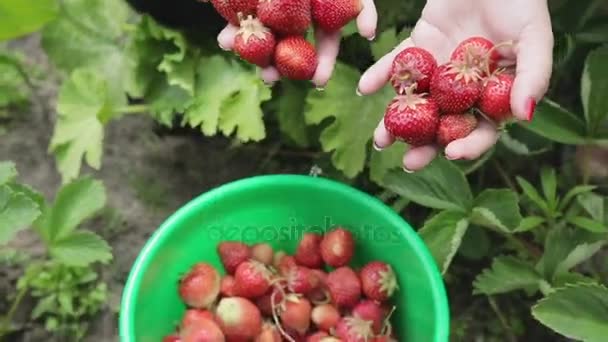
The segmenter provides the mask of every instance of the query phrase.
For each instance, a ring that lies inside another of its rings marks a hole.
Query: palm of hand
[[[551,72],[553,40],[546,1],[515,0],[508,3],[497,0],[476,1],[472,0],[447,1],[443,0],[429,0],[410,37],[365,72],[360,81],[358,91],[363,95],[372,93],[383,87],[388,80],[392,61],[399,52],[409,46],[418,46],[431,52],[440,64],[447,62],[452,52],[461,41],[473,36],[482,36],[496,43],[512,41],[514,45],[497,49],[503,57],[503,64],[517,64],[516,76],[512,91],[511,104],[513,114],[520,119],[530,120],[536,102],[543,96],[547,88]],[[498,136],[495,125],[483,119],[474,131],[466,137],[452,142],[445,149],[445,156],[450,159],[476,159],[489,149],[496,143]],[[410,148],[404,157],[403,163],[406,170],[418,170],[423,168],[435,158],[439,147],[432,145]],[[377,148],[386,148],[396,140],[386,130],[381,120],[374,134],[374,143]]]

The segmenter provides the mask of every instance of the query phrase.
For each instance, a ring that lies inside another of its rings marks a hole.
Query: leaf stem
[[[504,329],[509,341],[513,342],[517,342],[517,339],[512,329],[507,320],[501,311],[493,297],[489,296],[488,297],[488,301],[491,307],[495,313]]]
[[[27,284],[20,289],[12,303],[10,308],[6,315],[2,318],[0,329],[0,337],[4,336],[10,330],[10,326],[14,315],[20,303],[23,299],[29,288]]]
[[[149,106],[145,104],[139,104],[135,105],[129,105],[125,107],[122,107],[117,110],[118,113],[131,114],[140,114],[147,113],[149,110]]]
[[[518,193],[518,191],[513,182],[510,178],[509,176],[502,167],[500,163],[495,159],[493,159],[493,164],[498,173],[509,188],[515,192]]]

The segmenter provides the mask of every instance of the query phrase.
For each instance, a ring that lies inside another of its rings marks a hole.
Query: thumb
[[[516,73],[511,94],[511,106],[514,116],[521,120],[531,121],[532,119],[537,102],[541,100],[548,88],[552,70],[553,56],[553,48],[554,40],[551,28],[551,24],[536,23],[528,26],[523,30],[520,36],[515,49],[517,62]]]

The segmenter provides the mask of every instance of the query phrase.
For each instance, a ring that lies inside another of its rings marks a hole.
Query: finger
[[[358,92],[363,95],[372,94],[380,89],[388,82],[393,61],[396,55],[404,49],[414,45],[410,37],[401,43],[390,52],[381,58],[364,73],[361,77],[358,86]]]
[[[446,158],[452,160],[460,159],[471,160],[478,158],[495,144],[498,138],[498,134],[495,125],[484,119],[479,122],[479,123],[477,128],[467,136],[463,138],[455,140],[446,146],[445,151]]]
[[[394,143],[395,139],[386,129],[384,124],[384,120],[380,120],[374,132],[374,147],[378,150],[384,149],[388,147]]]
[[[267,84],[272,84],[280,79],[280,75],[278,71],[275,67],[271,66],[261,69],[261,77],[263,81]]]
[[[516,74],[511,94],[511,107],[514,115],[521,120],[531,120],[533,115],[536,104],[544,95],[548,87],[552,71],[553,35],[551,31],[550,25],[545,25],[533,24],[523,31],[516,45],[517,61]]]
[[[375,5],[374,0],[362,0],[362,5],[363,7],[356,20],[357,25],[360,35],[368,39],[368,40],[372,40],[375,38],[377,25],[377,11]]]
[[[333,72],[336,61],[339,51],[341,35],[340,31],[332,33],[326,33],[320,30],[316,30],[315,36],[318,58],[318,65],[314,75],[312,81],[317,87],[324,87],[327,83]]]
[[[231,24],[229,24],[218,34],[217,39],[219,46],[224,50],[232,50],[234,43],[234,39],[239,28],[238,27]]]
[[[437,154],[437,147],[433,145],[424,145],[426,146],[414,147],[409,149],[406,153],[403,158],[403,164],[404,170],[411,172],[418,171],[425,167],[434,159]]]

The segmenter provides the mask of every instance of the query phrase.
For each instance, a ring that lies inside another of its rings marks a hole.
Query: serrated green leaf
[[[558,104],[548,99],[544,99],[538,103],[533,120],[528,123],[521,123],[520,126],[548,139],[559,143],[566,144],[579,145],[587,143],[585,123],[575,115],[563,108]]]
[[[25,71],[22,64],[21,58],[22,57],[13,52],[0,51],[0,110],[9,106],[18,106],[28,102],[28,98],[30,94],[24,75]],[[0,116],[2,116],[1,111]]]
[[[468,227],[467,231],[463,239],[460,247],[457,253],[468,259],[475,260],[480,260],[487,256],[491,248],[492,244],[487,230],[477,226],[472,225]]]
[[[56,16],[58,7],[56,0],[3,0],[0,4],[0,41],[12,39],[37,31]]]
[[[537,216],[527,216],[529,217],[524,217],[520,222],[519,226],[515,229],[512,231],[515,233],[524,232],[529,231],[537,227],[541,224],[545,222],[545,219],[541,217]]]
[[[505,293],[521,289],[530,289],[537,288],[543,279],[541,275],[536,271],[532,265],[523,260],[510,256],[501,256],[494,258],[491,268],[485,270],[477,276],[473,283],[474,288],[473,293],[489,295]]]
[[[62,178],[63,183],[68,182],[79,175],[83,158],[90,167],[98,170],[101,165],[101,161],[103,138],[103,126],[113,115],[106,83],[97,72],[87,69],[76,69],[60,89],[57,106],[58,116],[49,148],[55,155]]]
[[[505,147],[512,152],[520,155],[529,156],[540,154],[550,150],[552,144],[551,141],[544,138],[533,132],[524,129],[518,125],[512,125],[500,135],[499,142]]]
[[[517,175],[516,179],[523,191],[526,196],[542,210],[545,214],[549,215],[549,209],[548,205],[544,199],[540,195],[536,189],[528,181],[521,177]]]
[[[56,260],[66,265],[73,266],[83,267],[95,262],[108,263],[112,258],[111,249],[107,242],[93,232],[87,231],[75,231],[62,238],[52,243],[50,250],[51,256]]]
[[[409,37],[411,30],[406,28],[397,33],[396,27],[391,27],[380,34],[371,45],[371,49],[373,57],[377,61],[396,47],[402,41]]]
[[[574,267],[588,259],[594,255],[606,244],[606,240],[601,240],[591,243],[583,243],[575,247],[558,265],[555,271],[555,274],[561,274],[565,273]]]
[[[591,256],[590,252],[595,250],[597,241],[603,241],[602,234],[595,234],[579,229],[571,229],[568,227],[555,227],[548,232],[545,241],[545,247],[543,255],[538,263],[539,272],[543,274],[546,279],[552,279],[558,272],[570,267],[574,261],[582,262],[581,255],[587,255]],[[583,253],[585,251],[590,253]]]
[[[363,170],[367,156],[368,144],[379,121],[382,117],[387,104],[394,95],[394,91],[388,86],[371,96],[356,96],[356,90],[360,75],[359,71],[348,65],[338,62],[335,67],[333,78],[328,84],[324,92],[310,92],[307,98],[308,107],[305,115],[306,123],[311,124],[319,124],[329,118],[333,118],[333,122],[323,130],[320,136],[320,141],[324,152],[332,152],[332,161],[335,167],[342,172],[349,178],[353,178]]]
[[[201,61],[198,67],[196,89],[196,94],[191,105],[187,108],[183,121],[192,127],[201,127],[201,131],[208,136],[216,135],[219,130],[227,136],[236,130],[236,136],[241,142],[258,141],[265,137],[265,129],[261,107],[261,103],[271,98],[270,89],[266,87],[260,77],[253,71],[245,68],[233,60],[229,60],[219,55],[215,55]]]
[[[307,147],[310,143],[307,133],[307,126],[304,117],[304,109],[306,101],[306,97],[309,90],[293,81],[286,81],[282,83],[282,92],[278,100],[277,116],[280,130],[297,144],[302,147]]]
[[[583,105],[585,117],[587,124],[587,130],[590,132],[596,132],[597,129],[608,115],[608,99],[605,95],[608,91],[608,65],[606,61],[608,58],[608,46],[604,46],[591,51],[587,56],[581,82],[581,98]]]
[[[77,226],[96,213],[105,206],[106,198],[105,189],[101,181],[86,177],[82,177],[67,184],[60,189],[53,204],[44,214],[44,220],[42,220],[42,224],[38,229],[47,242],[51,242],[56,241],[65,237],[72,233]]]
[[[400,170],[387,172],[383,182],[384,186],[395,193],[405,197],[416,203],[428,207],[438,209],[446,209],[465,212],[468,212],[473,203],[473,196],[466,178],[460,169],[453,164],[443,158],[438,157],[425,168],[422,170],[412,174],[408,174]]]
[[[9,182],[12,182],[17,176],[17,171],[16,167],[14,163],[10,161],[3,161],[1,162],[0,163],[0,185],[3,185]]]
[[[377,151],[375,150],[371,152],[371,156],[369,164],[370,170],[370,179],[377,184],[381,186],[385,176],[389,170],[397,168],[401,169],[403,164],[403,157],[408,147],[407,145],[399,143],[394,143],[389,147],[381,151]]]
[[[595,221],[602,222],[604,221],[605,213],[605,204],[604,197],[590,192],[582,193],[577,196],[577,201],[581,206]]]
[[[35,202],[23,194],[14,192],[6,185],[2,185],[0,188],[0,246],[5,244],[10,241],[14,237],[16,233],[32,224],[40,214],[40,211]]]
[[[182,113],[191,105],[192,97],[181,87],[169,85],[164,77],[159,77],[149,89],[144,98],[148,103],[152,117],[165,126],[172,127],[175,114],[178,113]]]
[[[601,222],[586,217],[580,216],[573,217],[568,217],[566,221],[578,227],[594,233],[601,233],[608,232],[608,227]]]
[[[554,278],[552,283],[555,288],[563,287],[567,285],[572,285],[581,283],[588,284],[599,284],[595,279],[587,277],[579,273],[573,272],[564,272],[566,273],[557,274]]]
[[[532,307],[532,316],[547,327],[569,338],[589,342],[604,342],[608,333],[608,289],[602,285],[581,283],[574,285],[569,285],[555,290]]]
[[[594,190],[598,187],[597,186],[591,185],[578,185],[580,186],[576,186],[569,190],[560,202],[560,204],[558,208],[559,211],[564,211],[568,206],[572,200],[573,199],[580,194],[586,193]]]
[[[464,213],[455,211],[442,211],[429,219],[419,231],[421,237],[429,249],[442,274],[448,270],[454,256],[459,249],[460,245],[469,225],[468,219]]]
[[[486,189],[475,199],[474,204],[472,221],[476,224],[502,230],[507,233],[510,233],[519,226],[522,219],[520,211],[518,197],[516,193],[509,189]]]

